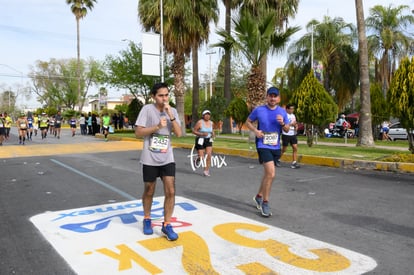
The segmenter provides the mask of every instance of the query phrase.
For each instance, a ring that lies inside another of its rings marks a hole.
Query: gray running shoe
[[[256,207],[259,211],[260,209],[261,211],[263,199],[256,196],[254,196],[253,199],[254,203],[255,201]]]
[[[291,164],[291,168],[294,169],[300,168],[300,167],[297,162],[295,162]]]
[[[281,161],[279,160],[276,161],[276,166],[279,167],[281,167]]]
[[[268,202],[263,202],[261,208],[261,213],[263,217],[270,217],[272,215]]]

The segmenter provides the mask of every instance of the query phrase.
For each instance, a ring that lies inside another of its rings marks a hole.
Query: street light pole
[[[164,63],[163,65],[164,59],[164,49],[163,30],[163,0],[160,0],[160,60],[161,78],[161,82],[164,82]]]
[[[215,52],[208,52],[205,54],[209,55],[209,73],[210,89],[210,100],[212,97],[212,70],[211,59],[211,55],[217,53]]]
[[[312,23],[311,28],[311,69],[313,72],[313,38],[314,26]]]
[[[317,23],[319,24],[311,24],[311,69],[313,72],[314,66],[314,27],[319,25],[322,23]]]

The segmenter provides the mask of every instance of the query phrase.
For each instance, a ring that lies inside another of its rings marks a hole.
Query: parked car
[[[407,130],[400,125],[400,122],[397,122],[390,125],[388,135],[392,140],[396,140],[400,139],[403,140],[407,140],[408,138],[407,134]],[[411,133],[413,135],[414,133],[414,129]]]

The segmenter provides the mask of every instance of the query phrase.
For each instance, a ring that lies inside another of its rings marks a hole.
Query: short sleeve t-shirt
[[[282,132],[283,135],[292,136],[296,135],[295,127],[294,126],[290,126],[290,128],[288,132],[286,132],[288,133]],[[296,121],[296,117],[295,114],[291,113],[293,114],[287,114],[289,122],[289,124],[294,123]]]
[[[171,139],[172,123],[169,118],[167,114],[158,110],[154,104],[148,104],[143,107],[140,112],[137,118],[135,125],[147,128],[159,124],[161,116],[165,116],[167,119],[167,127],[163,128],[159,130],[155,133],[151,135],[144,137],[144,143],[140,161],[142,164],[154,166],[162,166],[174,162],[173,149],[172,150]],[[162,140],[163,142],[159,143],[160,150],[149,149],[153,148],[154,140]],[[178,114],[175,108],[172,108],[172,112],[178,124],[181,125],[181,122],[179,121]]]
[[[282,127],[277,120],[277,115],[281,115],[285,124],[289,123],[286,111],[282,107],[278,106],[273,110],[266,105],[262,105],[255,108],[249,116],[250,121],[257,121],[258,125],[257,128],[265,134],[264,138],[256,138],[256,147],[266,149],[280,149],[280,136],[282,132]]]

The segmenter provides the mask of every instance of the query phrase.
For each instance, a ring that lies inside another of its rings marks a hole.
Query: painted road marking
[[[36,144],[23,146],[17,145],[3,146],[0,152],[0,159],[21,157],[42,156],[46,156],[62,154],[78,154],[87,153],[110,152],[114,152],[134,150],[142,150],[142,141],[112,141],[107,143],[101,142],[93,142],[78,144]]]
[[[167,241],[161,232],[163,198],[154,198],[152,215],[155,234],[149,236],[142,234],[142,202],[138,200],[44,213],[33,216],[30,220],[72,268],[77,274],[290,274],[337,274],[360,274],[373,270],[377,264],[375,260],[369,257],[347,249],[313,239],[221,210],[183,197],[177,197],[173,225],[180,238],[174,242]]]

